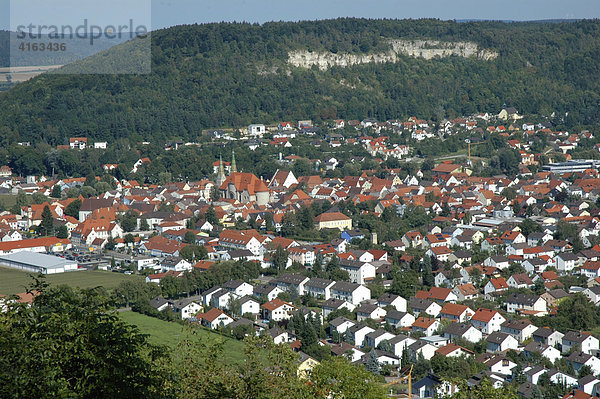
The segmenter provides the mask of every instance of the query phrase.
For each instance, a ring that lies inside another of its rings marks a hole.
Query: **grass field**
[[[121,281],[135,279],[141,279],[141,276],[125,275],[121,273],[117,273],[101,271],[77,271],[46,276],[46,281],[53,285],[58,285],[65,284],[73,287],[86,288],[90,288],[100,286],[110,289],[115,288]],[[30,273],[0,266],[0,294],[9,295],[17,293],[24,292],[26,287],[31,283]]]
[[[218,339],[225,340],[224,351],[224,359],[233,362],[242,362],[244,357],[243,350],[243,342],[223,336],[217,333],[201,328],[194,328],[195,334],[186,327],[176,323],[161,320],[134,312],[129,311],[119,312],[120,318],[130,324],[137,326],[142,333],[149,335],[150,343],[166,345],[173,347],[177,345],[182,338],[193,336],[198,340],[214,340]]]

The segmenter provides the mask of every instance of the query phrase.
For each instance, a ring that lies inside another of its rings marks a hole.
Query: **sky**
[[[151,11],[151,30],[183,24],[229,21],[263,22],[284,20],[289,21],[324,19],[343,17],[388,18],[437,18],[446,20],[459,19],[526,20],[600,18],[600,0],[392,0],[93,0],[0,0],[0,28],[15,27],[18,21],[27,21],[35,23],[78,25],[85,18],[104,25],[121,23],[131,17],[149,24]]]

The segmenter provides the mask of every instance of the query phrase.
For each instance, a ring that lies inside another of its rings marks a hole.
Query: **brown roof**
[[[329,213],[324,213],[316,217],[315,220],[317,222],[323,222],[339,220],[350,220],[351,218],[347,216],[340,212],[327,212]]]

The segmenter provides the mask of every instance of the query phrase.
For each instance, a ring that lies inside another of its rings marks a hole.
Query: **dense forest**
[[[202,129],[239,126],[254,122],[264,123],[310,118],[317,121],[337,117],[351,119],[374,117],[379,119],[398,118],[414,115],[433,120],[484,111],[497,113],[504,104],[514,106],[522,113],[539,114],[568,113],[565,124],[594,124],[600,121],[600,82],[597,78],[600,66],[600,20],[558,23],[457,22],[433,20],[390,20],[338,19],[334,20],[257,24],[231,23],[179,26],[154,32],[152,36],[152,73],[145,75],[43,75],[0,94],[0,138],[9,141],[45,141],[52,145],[64,143],[67,137],[82,135],[101,140],[112,140],[127,137],[134,141],[170,138],[196,139]],[[425,39],[473,41],[481,48],[496,51],[499,55],[495,60],[456,57],[428,60],[401,56],[397,63],[367,64],[345,68],[337,67],[324,71],[287,65],[288,52],[295,50],[326,51],[336,53],[366,54],[389,50],[389,39]],[[129,42],[115,48],[114,57],[120,57],[133,42]]]

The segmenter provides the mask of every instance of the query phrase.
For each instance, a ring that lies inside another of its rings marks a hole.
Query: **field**
[[[214,340],[218,339],[225,340],[224,351],[224,359],[228,361],[239,363],[243,361],[243,343],[234,339],[224,337],[217,333],[201,328],[194,328],[195,335],[185,327],[177,323],[165,321],[130,311],[119,312],[121,319],[132,325],[136,325],[142,333],[149,335],[150,343],[167,345],[172,347],[176,346],[181,338],[193,336],[199,341],[204,340]]]
[[[143,277],[102,271],[78,271],[46,276],[46,281],[53,285],[58,285],[65,284],[73,287],[86,288],[90,288],[100,286],[110,289],[115,288],[121,281],[134,279]],[[9,295],[17,293],[24,292],[26,287],[32,282],[29,273],[18,270],[0,266],[0,294]]]

